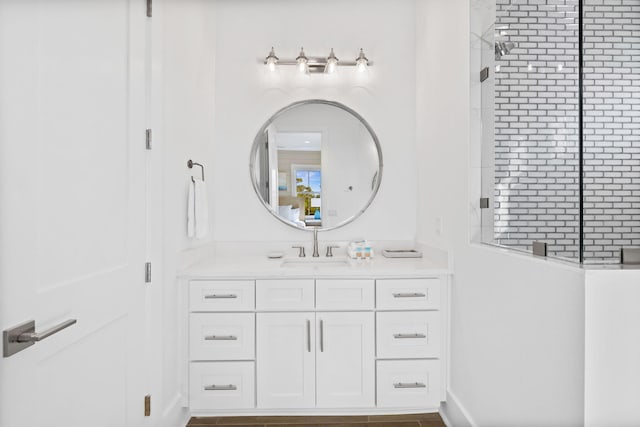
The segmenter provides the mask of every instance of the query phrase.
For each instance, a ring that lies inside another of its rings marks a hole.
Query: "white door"
[[[315,402],[315,313],[257,313],[257,407],[262,408],[314,408]]]
[[[144,368],[145,157],[144,145],[145,93],[145,0],[74,1],[0,0],[0,330],[34,319],[37,333],[73,318],[77,323],[15,354],[0,359],[0,425],[4,427],[34,427],[139,426],[143,424]]]
[[[317,407],[375,407],[375,389],[374,314],[370,312],[352,312],[350,313],[317,313],[318,335],[318,348],[316,357],[317,385]]]

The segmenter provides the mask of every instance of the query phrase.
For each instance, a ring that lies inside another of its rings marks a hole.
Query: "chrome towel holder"
[[[195,162],[191,161],[193,160],[188,160],[187,165],[189,169],[192,169],[194,165],[197,166],[199,166],[201,169],[201,174],[202,180],[204,183],[205,178],[204,171],[204,167],[202,164]],[[194,183],[195,181],[194,179],[192,175],[191,179]]]

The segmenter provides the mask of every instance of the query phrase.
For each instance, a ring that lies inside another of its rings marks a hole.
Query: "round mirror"
[[[353,110],[339,103],[323,100],[307,100],[292,104],[275,113],[260,129],[254,141],[250,159],[250,169],[253,186],[263,205],[277,218],[287,224],[300,229],[312,229],[316,227],[323,230],[333,229],[351,222],[364,212],[371,203],[379,188],[383,164],[379,141],[368,123]]]

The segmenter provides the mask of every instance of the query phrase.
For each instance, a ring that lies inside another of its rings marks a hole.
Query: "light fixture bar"
[[[307,58],[306,64],[310,73],[324,73],[326,67],[328,62],[328,57],[312,56],[303,55]],[[300,63],[298,59],[300,55],[296,58],[277,58],[277,66],[299,66]],[[359,65],[358,60],[350,61],[339,60],[339,67],[355,67]],[[266,59],[259,61],[263,64],[269,66],[272,70],[272,65],[275,65],[273,60],[269,61],[269,56]],[[367,60],[367,66],[373,66],[373,61]]]

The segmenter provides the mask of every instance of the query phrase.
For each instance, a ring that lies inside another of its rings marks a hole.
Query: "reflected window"
[[[305,215],[311,216],[315,216],[317,211],[319,211],[321,206],[321,171],[319,166],[315,167],[307,167],[303,169],[295,169],[296,189],[296,196],[305,200]]]

